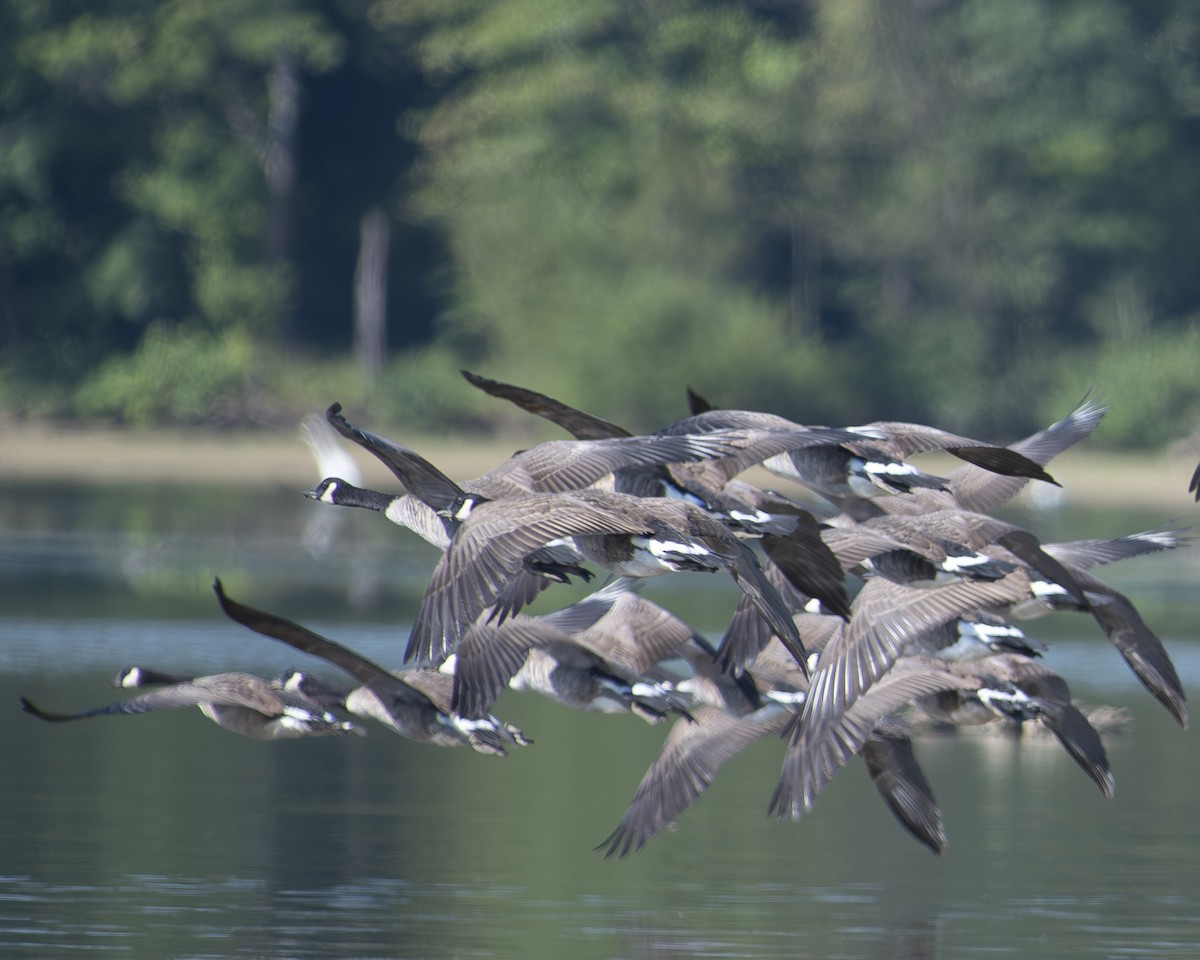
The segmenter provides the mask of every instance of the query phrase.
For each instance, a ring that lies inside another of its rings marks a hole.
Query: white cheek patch
[[[783,705],[790,706],[799,706],[804,704],[807,698],[807,693],[800,691],[791,691],[773,690],[766,692],[763,696],[766,700]]]
[[[320,502],[331,504],[333,504],[338,485],[336,482],[332,482],[327,484],[320,497]]]

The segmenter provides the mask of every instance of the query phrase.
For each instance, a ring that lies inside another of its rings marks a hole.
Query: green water
[[[60,486],[7,502],[0,536],[0,705],[7,763],[0,784],[0,955],[180,958],[624,957],[1193,957],[1200,946],[1200,771],[1195,735],[1177,730],[1087,619],[1045,622],[1052,662],[1083,700],[1128,706],[1134,724],[1107,742],[1118,794],[1107,802],[1053,741],[996,738],[923,740],[917,748],[945,815],[951,847],[936,858],[899,829],[856,764],[845,769],[800,823],[780,823],[765,816],[783,750],[780,742],[766,741],[728,763],[703,799],[636,857],[608,861],[592,850],[615,825],[666,731],[631,717],[578,714],[528,695],[506,694],[495,709],[537,741],[503,759],[415,745],[376,727],[365,737],[261,744],[229,735],[193,710],[47,726],[18,711],[21,693],[52,709],[77,709],[117,698],[108,681],[134,660],[179,672],[278,671],[297,655],[231,623],[218,612],[207,585],[217,573],[240,599],[304,621],[386,663],[395,663],[433,554],[370,514],[354,514],[313,540],[314,505],[286,491],[263,491],[230,500],[228,491],[146,488],[132,501],[124,490]],[[1193,552],[1137,561],[1111,574],[1163,636],[1190,690],[1200,683],[1195,557]],[[719,631],[736,589],[699,576],[656,587],[655,598],[705,629]],[[1125,533],[1166,519],[1143,515],[1046,517],[1060,537]]]

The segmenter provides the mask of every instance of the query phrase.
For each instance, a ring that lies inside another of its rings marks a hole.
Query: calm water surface
[[[898,828],[857,765],[846,769],[801,823],[780,823],[764,815],[782,755],[780,743],[764,742],[726,766],[707,795],[638,856],[609,861],[591,850],[615,825],[666,731],[630,717],[581,715],[528,696],[508,694],[496,709],[538,742],[503,759],[417,746],[375,727],[369,736],[262,744],[222,732],[194,710],[47,726],[19,712],[21,693],[50,709],[73,710],[118,698],[108,683],[119,668],[137,662],[180,673],[243,669],[269,674],[296,663],[296,654],[223,619],[207,586],[219,574],[234,597],[305,622],[392,665],[435,555],[413,538],[364,513],[324,511],[290,492],[62,487],[18,492],[0,512],[0,722],[8,755],[0,785],[0,956],[206,958],[572,957],[577,958],[794,957],[1195,957],[1200,946],[1200,770],[1195,736],[1179,730],[1135,681],[1092,622],[1063,616],[1029,626],[1053,645],[1047,662],[1069,679],[1078,699],[1128,707],[1134,724],[1107,742],[1118,794],[1107,802],[1052,740],[995,738],[927,739],[918,748],[946,817],[951,847],[935,858]],[[1190,691],[1200,687],[1196,550],[1116,566],[1103,574],[1129,594],[1167,644]],[[650,594],[706,630],[721,631],[735,594],[702,578],[678,578]],[[1128,533],[1168,518],[1145,514],[1026,517],[1048,539]]]

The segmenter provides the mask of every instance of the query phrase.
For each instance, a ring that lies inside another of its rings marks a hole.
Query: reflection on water
[[[1088,621],[1054,623],[1050,661],[1083,700],[1127,706],[1135,724],[1107,743],[1118,793],[1107,802],[1051,739],[928,738],[917,747],[945,814],[951,847],[937,859],[899,830],[857,765],[846,768],[803,822],[780,824],[764,815],[783,748],[767,741],[730,762],[701,801],[636,857],[608,861],[591,850],[615,824],[666,732],[628,716],[581,715],[528,696],[507,694],[496,709],[537,741],[505,759],[418,746],[375,728],[368,737],[264,744],[230,736],[193,710],[49,727],[18,712],[20,693],[51,709],[75,709],[112,700],[111,675],[131,661],[178,671],[282,670],[298,655],[228,622],[217,611],[207,584],[219,573],[235,595],[309,623],[388,664],[397,661],[404,624],[433,560],[425,548],[369,515],[350,513],[322,551],[303,546],[314,506],[287,490],[228,497],[151,490],[133,505],[115,492],[60,488],[7,507],[0,548],[0,704],[7,763],[0,784],[0,955],[101,955],[187,958],[626,957],[1192,957],[1200,944],[1200,822],[1193,813],[1200,775],[1193,736],[1177,730]],[[1164,636],[1187,687],[1200,687],[1195,556],[1128,564],[1121,583]],[[729,593],[693,598],[684,587],[664,585],[663,602],[716,630]],[[1061,536],[1130,532],[1157,518],[1105,518]],[[1159,596],[1170,617],[1152,615]]]

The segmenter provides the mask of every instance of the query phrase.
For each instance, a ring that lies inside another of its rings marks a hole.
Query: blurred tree
[[[354,303],[374,304],[369,363],[392,351],[375,386],[345,381],[387,408],[452,422],[478,415],[454,372],[461,364],[535,387],[637,427],[679,415],[686,382],[722,403],[766,407],[812,423],[902,416],[1008,437],[1060,414],[1091,385],[1153,417],[1200,420],[1200,361],[1187,351],[1200,309],[1200,275],[1192,268],[1200,145],[1200,10],[1185,0],[1014,0],[1009,4],[899,0],[662,0],[269,0],[44,2],[9,0],[0,22],[0,403],[36,407],[17,390],[40,391],[45,406],[136,417],[205,416],[195,397],[250,378],[276,355],[352,356]],[[148,384],[157,358],[209,352],[190,385]],[[121,393],[165,397],[149,408]]]
[[[815,420],[879,412],[1011,435],[1062,411],[1062,358],[1120,345],[1111,317],[1167,330],[1186,328],[1196,310],[1196,282],[1177,266],[1179,244],[1195,245],[1193,218],[1151,198],[1194,195],[1197,182],[1180,161],[1195,150],[1195,71],[1183,53],[1196,16],[1172,0],[1146,6],[1126,0],[936,4],[865,0],[814,0],[805,6],[682,1],[652,5],[599,1],[497,0],[491,3],[378,0],[379,22],[419,26],[422,64],[444,86],[422,134],[426,157],[425,208],[446,233],[455,271],[454,305],[439,335],[465,356],[486,357],[498,372],[624,416],[666,414],[683,380],[727,382],[726,394]],[[1087,388],[1075,367],[1067,391],[1075,398]],[[1106,305],[1116,294],[1137,308],[1115,312]]]
[[[105,353],[129,348],[154,321],[199,322],[214,331],[241,329],[272,339],[286,331],[291,289],[290,210],[295,179],[299,70],[320,72],[337,65],[341,43],[307,0],[191,3],[128,0],[117,5],[10,3],[4,43],[10,47],[3,90],[8,100],[0,147],[14,161],[0,182],[4,205],[18,214],[7,218],[0,249],[10,277],[20,269],[22,281],[5,285],[5,334],[35,356],[61,365],[66,350],[75,376],[81,375]]]
[[[438,332],[472,364],[486,360],[489,369],[630,423],[648,425],[683,414],[683,386],[690,381],[750,402],[828,412],[849,401],[822,346],[791,335],[786,307],[763,294],[756,235],[762,228],[762,200],[755,200],[755,173],[778,149],[776,101],[805,65],[776,19],[745,5],[686,2],[646,6],[595,0],[570,4],[520,0],[491,3],[383,2],[376,5],[382,22],[424,28],[417,48],[432,79],[445,85],[421,133],[428,158],[421,208],[444,229],[455,267],[454,305]]]

